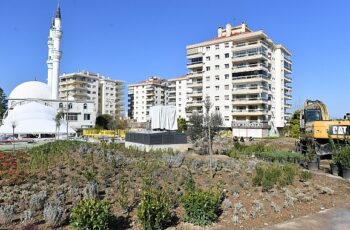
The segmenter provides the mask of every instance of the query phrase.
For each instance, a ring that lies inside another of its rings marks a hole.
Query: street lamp
[[[15,135],[14,137],[15,133],[15,129],[17,125],[15,120],[14,119],[11,123],[13,134],[12,140],[13,146],[13,155],[15,155],[15,140],[14,142]]]

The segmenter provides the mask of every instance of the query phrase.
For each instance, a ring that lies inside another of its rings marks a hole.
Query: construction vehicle
[[[350,120],[345,119],[341,120],[332,120],[329,115],[327,107],[324,103],[318,100],[307,100],[304,104],[304,108],[301,112],[300,117],[300,138],[297,144],[297,149],[305,154],[309,146],[314,146],[317,156],[323,156],[332,154],[331,140],[337,144],[342,144],[349,143],[350,137]]]

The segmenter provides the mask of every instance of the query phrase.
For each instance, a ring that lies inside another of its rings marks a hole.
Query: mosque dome
[[[30,102],[25,104],[19,105],[10,110],[7,117],[3,120],[3,124],[0,128],[0,134],[12,134],[12,125],[15,125],[15,134],[38,134],[42,133],[47,134],[55,134],[57,130],[55,119],[57,112],[54,108],[45,105],[37,102]],[[67,126],[66,122],[62,120],[60,123],[59,129],[60,133],[67,133]],[[68,132],[71,133],[76,133],[72,128],[68,127]]]
[[[46,84],[42,82],[36,81],[29,81],[21,84],[16,87],[10,94],[8,98],[9,100],[14,99],[51,99],[51,91],[50,87]]]

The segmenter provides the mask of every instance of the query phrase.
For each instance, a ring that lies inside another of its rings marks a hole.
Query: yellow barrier
[[[84,129],[83,132],[83,136],[100,137],[113,137],[117,136],[121,138],[125,138],[125,136],[126,130],[119,129],[113,130],[108,130],[90,129]]]

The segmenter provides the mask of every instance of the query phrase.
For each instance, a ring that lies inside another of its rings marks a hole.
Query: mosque
[[[67,101],[59,99],[59,81],[61,53],[61,40],[62,36],[61,21],[61,12],[59,2],[56,13],[52,20],[51,26],[49,31],[48,44],[48,55],[47,66],[48,70],[47,83],[36,81],[28,81],[21,84],[13,89],[8,98],[8,109],[3,118],[3,123],[0,127],[0,135],[9,135],[14,134],[20,138],[32,137],[45,138],[52,138],[58,136],[69,135],[74,136],[77,130],[84,128],[89,128],[93,127],[96,117],[95,105],[93,101],[79,101],[75,100],[71,97],[67,97]],[[69,114],[92,114],[83,118],[78,120],[77,116],[72,116]],[[58,114],[63,114],[62,119],[56,119]]]

